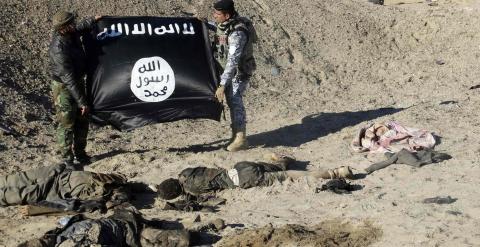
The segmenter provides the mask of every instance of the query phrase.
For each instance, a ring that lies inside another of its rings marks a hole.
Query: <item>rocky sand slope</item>
[[[431,130],[442,139],[437,149],[451,154],[454,159],[418,169],[402,165],[394,165],[354,182],[364,187],[350,195],[338,195],[325,192],[315,193],[315,189],[322,181],[289,181],[266,188],[224,191],[218,195],[228,200],[218,213],[201,213],[204,218],[223,218],[229,226],[220,235],[227,236],[236,232],[235,225],[247,228],[296,224],[312,227],[331,219],[357,224],[367,221],[380,228],[383,233],[373,246],[480,246],[480,202],[475,186],[480,184],[479,154],[480,118],[477,113],[480,104],[479,89],[468,89],[480,83],[480,2],[472,0],[440,0],[430,5],[426,3],[383,7],[364,0],[296,0],[237,0],[238,12],[253,19],[260,37],[256,50],[258,68],[246,96],[249,139],[252,149],[231,154],[220,148],[229,135],[228,122],[198,121],[183,121],[149,126],[124,134],[107,127],[91,129],[87,150],[100,160],[86,169],[101,172],[121,172],[133,180],[157,183],[189,166],[202,165],[230,168],[239,160],[260,160],[266,152],[281,152],[293,155],[311,169],[349,165],[360,171],[380,157],[353,153],[348,146],[355,132],[367,122],[395,119],[409,126]],[[47,52],[50,36],[51,16],[59,9],[74,10],[81,16],[93,15],[210,16],[212,1],[200,0],[130,1],[120,0],[88,1],[2,0],[0,12],[0,123],[14,129],[19,135],[0,135],[0,175],[41,166],[56,162],[53,134],[52,111],[47,68]],[[22,218],[16,207],[0,208],[0,245],[10,246],[43,233],[54,226],[58,217]],[[152,208],[141,209],[146,216],[172,219],[193,217],[195,213],[182,213],[160,210],[164,202],[156,199]],[[458,200],[448,205],[423,204],[423,198],[448,195]]]

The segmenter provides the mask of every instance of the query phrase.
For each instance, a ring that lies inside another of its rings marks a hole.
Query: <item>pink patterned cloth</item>
[[[415,152],[415,151],[434,147],[436,143],[434,136],[431,132],[414,128],[406,127],[395,121],[388,121],[381,123],[370,123],[361,129],[353,139],[350,146],[356,152],[364,152],[368,151],[372,153],[398,152],[403,148]]]

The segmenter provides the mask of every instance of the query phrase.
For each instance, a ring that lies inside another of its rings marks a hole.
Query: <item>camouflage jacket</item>
[[[248,76],[252,74],[256,67],[255,61],[253,55],[253,43],[256,42],[257,37],[252,25],[251,21],[243,17],[236,16],[226,22],[215,26],[209,23],[209,28],[215,31],[214,41],[215,45],[214,49],[215,53],[214,54],[216,59],[224,69],[220,79],[220,85],[226,85],[230,83],[237,74]]]

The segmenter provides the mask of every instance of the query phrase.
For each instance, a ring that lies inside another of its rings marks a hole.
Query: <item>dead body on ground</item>
[[[124,246],[139,247],[157,246],[178,247],[189,246],[190,242],[190,233],[180,224],[172,224],[168,222],[159,220],[147,220],[132,206],[128,204],[123,204],[115,209],[113,215],[96,219],[89,218],[81,214],[70,217],[62,218],[62,226],[47,232],[40,238],[27,241],[19,245],[19,247],[43,247],[66,246],[116,246],[120,247]]]
[[[243,161],[235,164],[233,168],[228,170],[219,168],[196,167],[184,169],[179,175],[178,179],[172,178],[166,180],[157,186],[158,193],[161,198],[168,200],[174,199],[181,195],[185,195],[187,199],[194,198],[213,192],[228,189],[242,188],[243,189],[260,186],[270,186],[276,182],[282,182],[288,178],[297,179],[303,177],[309,177],[314,179],[353,178],[353,174],[350,168],[344,166],[333,169],[309,171],[289,170],[296,160],[287,156],[277,155],[273,154],[270,159],[270,163]]]
[[[73,171],[66,168],[65,164],[58,164],[20,172],[0,177],[0,206],[23,205],[30,205],[22,209],[24,214],[30,215],[54,212],[77,211],[77,212],[111,208],[118,204],[131,200],[133,192],[149,192],[148,186],[142,183],[130,182],[122,175],[116,174],[106,174],[83,171]]]

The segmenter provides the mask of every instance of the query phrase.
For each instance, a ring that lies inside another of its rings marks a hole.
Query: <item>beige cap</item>
[[[72,13],[64,11],[58,11],[53,17],[53,24],[54,28],[58,30],[59,29],[64,26],[71,23],[74,19],[74,15]]]

